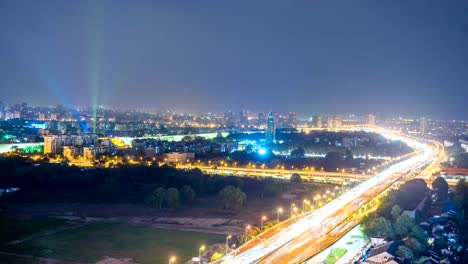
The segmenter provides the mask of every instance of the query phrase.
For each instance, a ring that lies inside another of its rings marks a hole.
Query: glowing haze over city
[[[468,106],[468,1],[445,1],[216,1],[6,0],[0,2],[0,234],[0,263],[112,264],[189,263],[195,264],[300,263],[347,264],[468,263]]]

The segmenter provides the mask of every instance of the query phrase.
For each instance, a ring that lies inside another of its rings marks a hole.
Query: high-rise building
[[[333,116],[329,115],[327,118],[327,128],[330,129],[340,129],[342,126],[342,117],[340,116]]]
[[[239,125],[241,126],[245,126],[246,128],[249,124],[248,119],[248,115],[247,111],[240,111],[239,114]]]
[[[45,136],[44,139],[44,154],[56,154],[61,152],[62,148],[62,137],[60,136],[53,135],[51,136]]]
[[[422,136],[427,135],[428,131],[428,119],[425,117],[421,117],[419,121],[420,129],[420,133]]]
[[[334,125],[333,118],[333,116],[327,116],[327,127],[328,129],[332,129]]]
[[[317,128],[321,128],[322,126],[322,117],[319,115],[317,115],[313,117],[314,126]]]
[[[334,116],[333,119],[333,127],[337,129],[340,129],[342,126],[342,117],[340,116]]]
[[[74,146],[64,146],[63,149],[63,155],[66,159],[71,160],[75,158],[79,153],[79,148],[78,148]]]
[[[268,115],[267,120],[267,125],[265,133],[265,139],[268,144],[270,144],[274,142],[275,140],[275,132],[276,128],[275,121],[275,117],[273,113],[271,111]]]
[[[371,126],[375,126],[376,124],[376,116],[373,114],[369,114],[368,117],[367,124]]]
[[[288,116],[288,120],[287,122],[289,127],[294,127],[296,124],[296,112],[289,112]]]
[[[54,113],[52,113],[50,119],[50,120],[55,121],[59,120],[58,119],[58,114]]]
[[[224,123],[226,127],[234,127],[236,122],[235,121],[234,113],[232,111],[228,111],[224,113]]]

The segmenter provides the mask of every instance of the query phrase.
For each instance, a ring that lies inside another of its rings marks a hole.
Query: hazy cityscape
[[[0,219],[0,263],[109,264],[189,263],[234,264],[248,263],[403,264],[468,263],[468,181],[468,125],[467,90],[468,5],[462,1],[444,2],[305,1],[252,3],[241,1],[237,4],[217,1],[77,1],[70,2],[50,1],[6,1],[0,4],[0,57],[5,58],[0,66]]]

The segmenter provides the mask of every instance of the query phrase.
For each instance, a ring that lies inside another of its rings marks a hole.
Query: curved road
[[[313,212],[306,213],[286,223],[280,224],[278,228],[268,231],[237,249],[235,254],[228,254],[218,262],[226,263],[301,263],[320,251],[321,247],[320,243],[339,233],[339,228],[344,228],[352,224],[349,219],[354,214],[368,201],[380,194],[400,178],[417,173],[431,165],[440,161],[441,153],[441,147],[433,143],[427,143],[401,135],[379,129],[377,132],[390,139],[402,140],[417,151],[415,155],[390,167],[347,192],[323,207]]]

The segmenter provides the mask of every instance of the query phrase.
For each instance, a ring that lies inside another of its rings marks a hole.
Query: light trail
[[[379,194],[383,191],[393,182],[399,179],[402,175],[406,175],[422,168],[433,162],[439,155],[439,148],[419,142],[417,140],[380,129],[375,130],[387,138],[394,140],[401,140],[419,152],[414,156],[391,166],[374,177],[367,180],[316,211],[305,214],[301,219],[285,228],[269,238],[242,252],[242,247],[238,249],[240,253],[235,256],[230,253],[221,259],[220,263],[257,263],[261,262],[268,263],[287,263],[307,260],[299,258],[298,254],[294,254],[294,250],[300,249],[308,244],[320,239],[349,217],[352,213],[359,209],[361,203]]]

